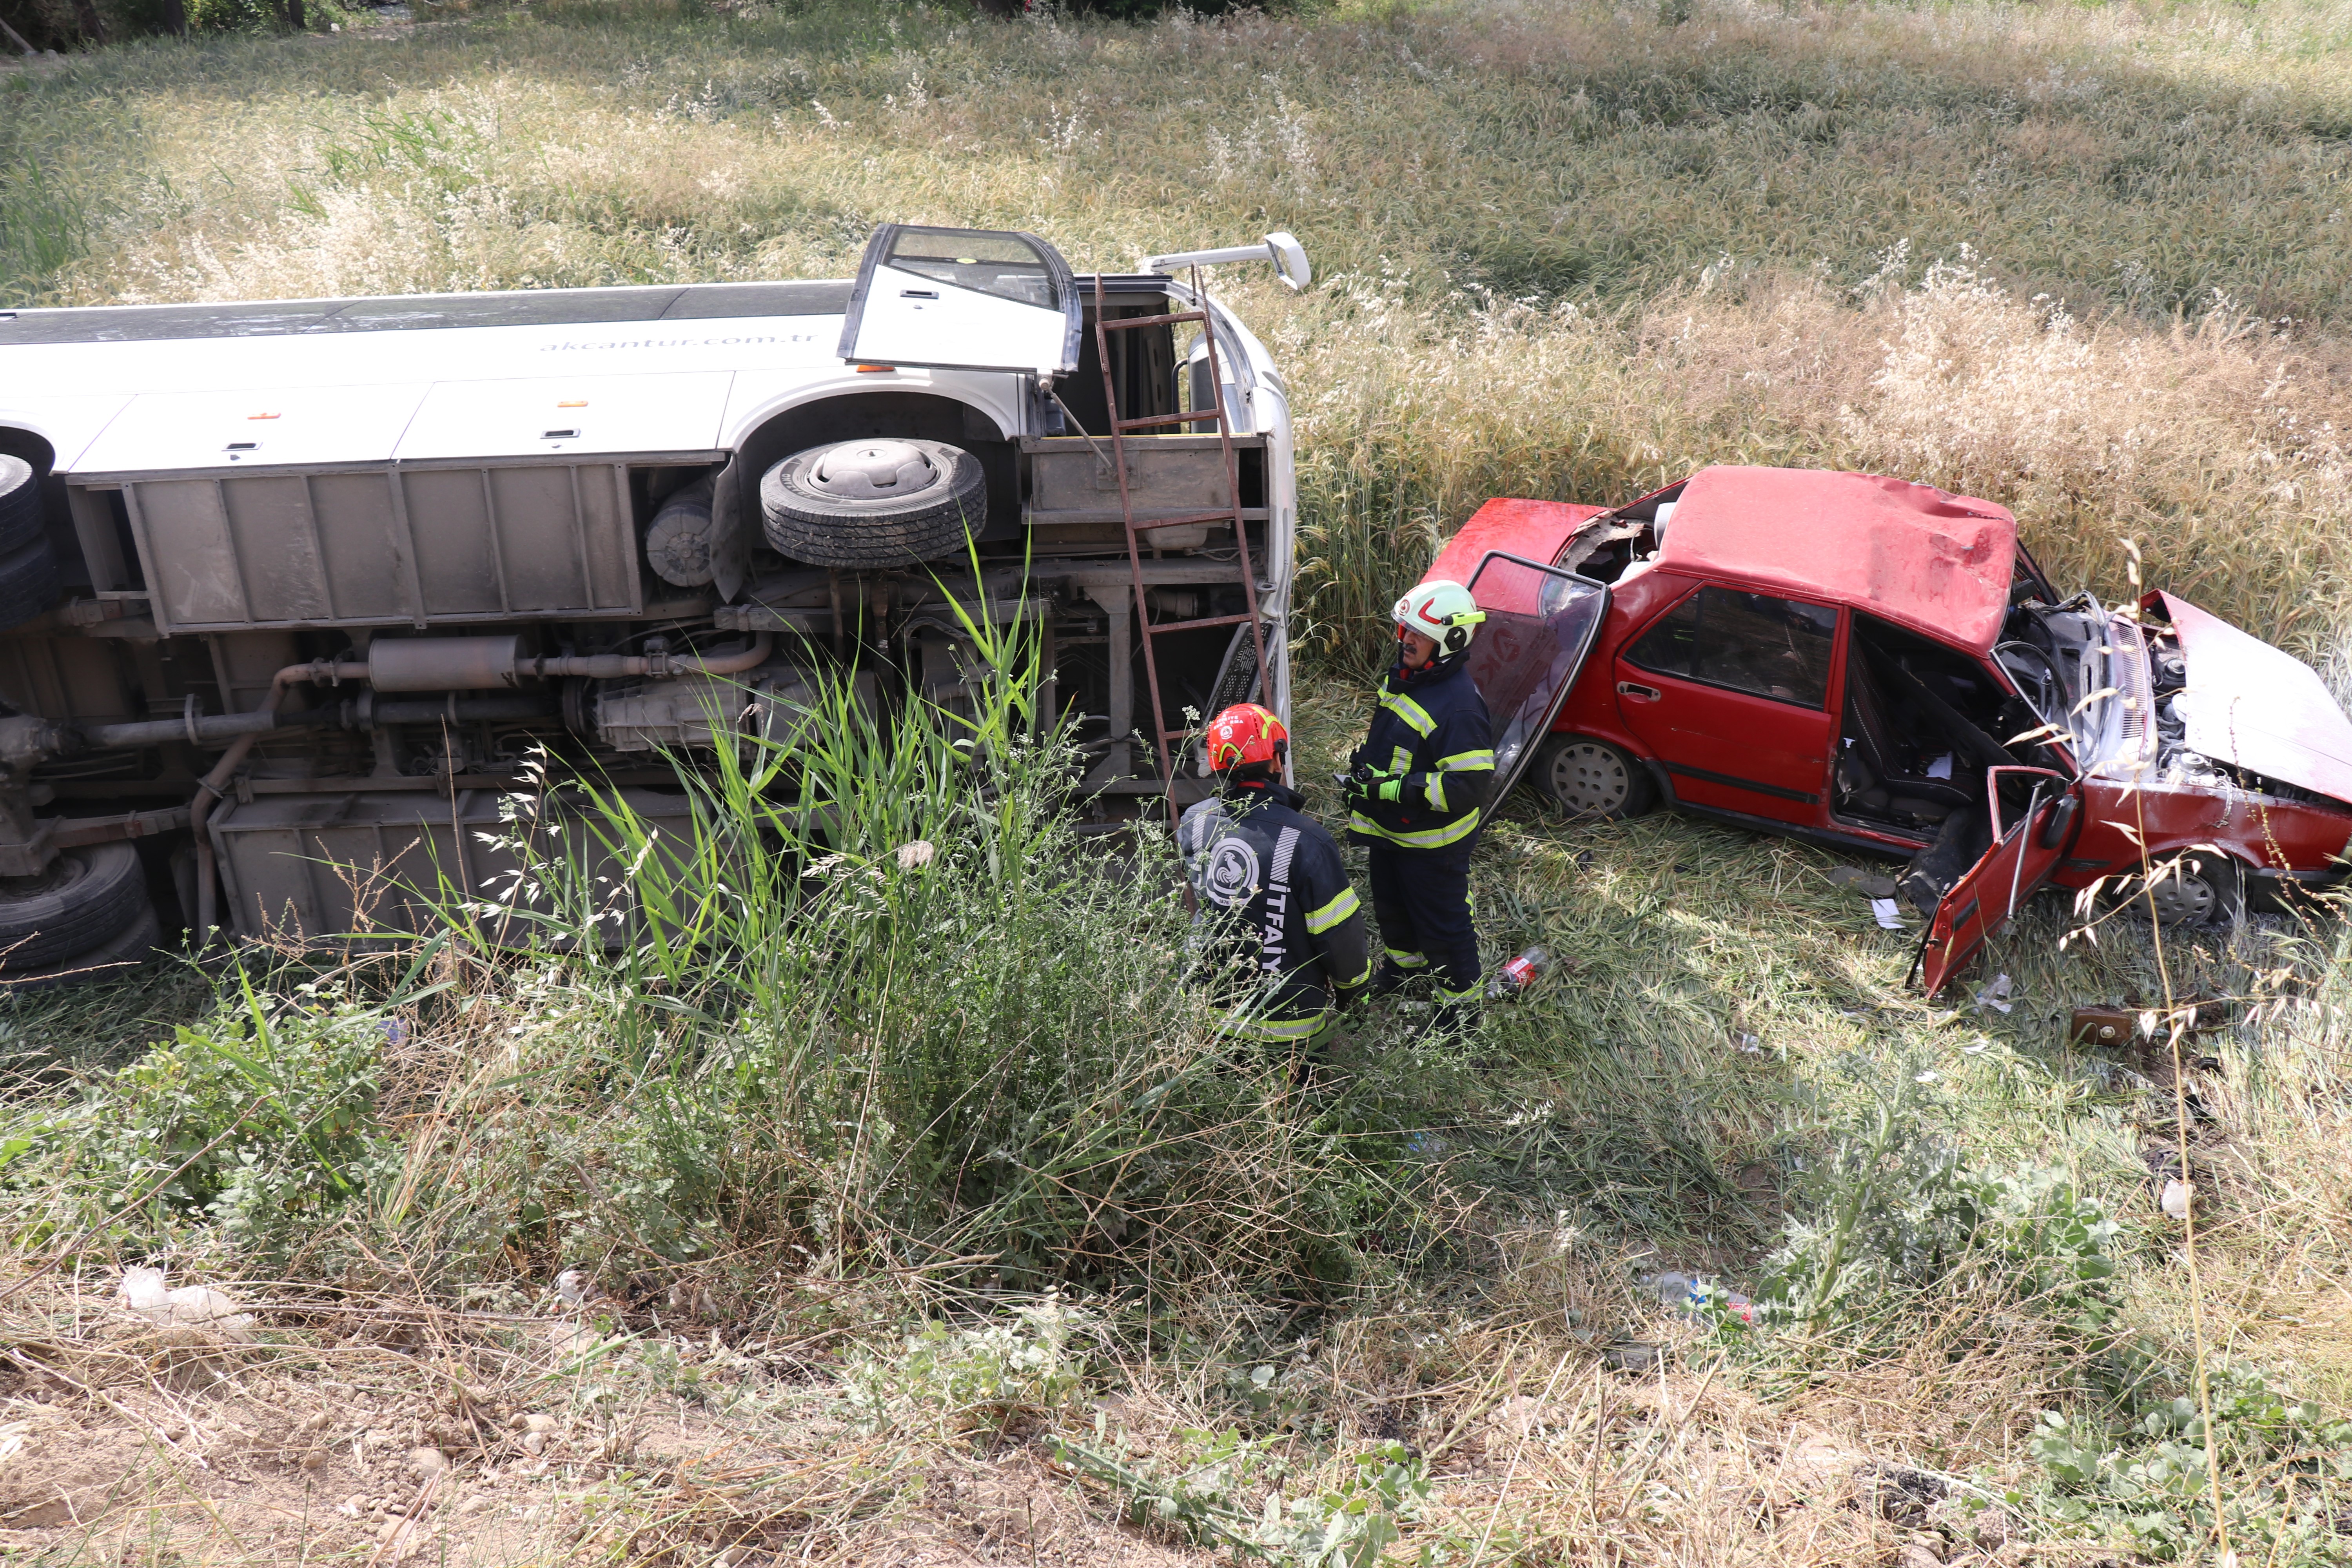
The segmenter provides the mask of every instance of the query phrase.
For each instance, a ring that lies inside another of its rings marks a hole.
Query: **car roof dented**
[[[2006,612],[2017,545],[2014,516],[1995,504],[1901,480],[1847,472],[1719,466],[1702,469],[1685,484],[1661,546],[1659,567],[1694,574],[1734,576],[1801,595],[1843,601],[1937,638],[1987,654],[1999,637]]]

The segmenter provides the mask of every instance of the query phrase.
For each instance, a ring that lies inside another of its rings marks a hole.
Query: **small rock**
[[[527,1433],[553,1433],[557,1427],[557,1422],[551,1415],[542,1413],[518,1413],[509,1423],[510,1429]]]
[[[313,1449],[302,1455],[299,1462],[299,1468],[306,1472],[315,1472],[323,1468],[328,1457],[324,1449]]]
[[[484,1507],[484,1500],[480,1496],[469,1494],[457,1503],[454,1511],[457,1516],[465,1517],[478,1511]]]
[[[560,1300],[568,1307],[577,1308],[585,1304],[593,1289],[593,1281],[583,1270],[571,1269],[561,1272],[555,1279],[555,1289]]]
[[[1943,1560],[1924,1545],[1915,1542],[1901,1546],[1896,1558],[1896,1568],[1943,1568]]]
[[[535,1457],[543,1453],[549,1440],[549,1433],[535,1430],[523,1435],[521,1445],[526,1453]]]
[[[420,1447],[411,1450],[406,1459],[407,1469],[420,1480],[428,1479],[446,1469],[448,1461],[438,1447]]]
[[[1603,1352],[1604,1363],[1613,1370],[1635,1373],[1645,1373],[1656,1370],[1662,1362],[1662,1352],[1657,1345],[1643,1343],[1629,1343],[1611,1347]]]
[[[323,1431],[331,1423],[331,1411],[321,1410],[315,1413],[301,1424],[299,1430],[305,1434]]]

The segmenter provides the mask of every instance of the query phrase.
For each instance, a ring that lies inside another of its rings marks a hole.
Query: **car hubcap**
[[[1593,742],[1580,742],[1561,748],[1553,758],[1550,770],[1550,789],[1556,800],[1576,815],[1605,816],[1622,807],[1632,784],[1623,758],[1609,748]]]
[[[938,483],[941,475],[927,452],[908,442],[884,439],[846,443],[823,454],[808,469],[808,484],[816,491],[844,500],[898,499],[916,494]]]
[[[2157,920],[2162,924],[2201,923],[2210,920],[2218,902],[2218,893],[2211,881],[2184,870],[2161,879],[2151,890],[2151,900]]]

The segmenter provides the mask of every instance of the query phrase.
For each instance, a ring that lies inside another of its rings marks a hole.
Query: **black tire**
[[[0,976],[46,971],[112,941],[143,914],[152,915],[139,855],[130,843],[118,842],[61,850],[46,871],[37,876],[0,879]]]
[[[856,569],[905,566],[961,552],[987,516],[986,483],[981,461],[964,449],[937,441],[877,437],[813,447],[785,458],[762,476],[760,491],[766,539],[779,552],[791,559],[824,566]]]
[[[25,973],[0,973],[0,990],[24,991],[85,984],[115,977],[127,969],[147,961],[163,947],[163,933],[159,917],[151,906],[143,908],[123,931],[91,950],[47,969]]]
[[[40,478],[30,464],[13,455],[0,453],[0,555],[6,555],[46,538]]]
[[[2133,900],[2143,913],[2152,909],[2157,921],[2167,928],[2229,923],[2239,912],[2241,879],[2235,864],[2208,853],[2185,855],[2176,871],[2160,877],[2153,887]]]
[[[1553,735],[1539,745],[1528,774],[1529,784],[1576,819],[1617,820],[1641,816],[1654,805],[1656,787],[1646,764],[1612,744],[1580,734]]]
[[[38,538],[12,553],[0,557],[0,628],[11,627],[31,619],[47,610],[58,593],[59,580],[55,560],[46,538]]]

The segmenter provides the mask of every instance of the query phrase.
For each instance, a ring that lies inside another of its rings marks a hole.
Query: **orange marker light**
[[[274,420],[281,417],[281,414],[269,412],[253,414],[247,416],[250,420]]]
[[[897,367],[888,365],[870,364],[859,364],[855,367],[857,374],[886,374],[893,372]]]
[[[583,407],[588,405],[588,400],[567,400],[559,402],[556,405],[561,408],[570,408]]]

